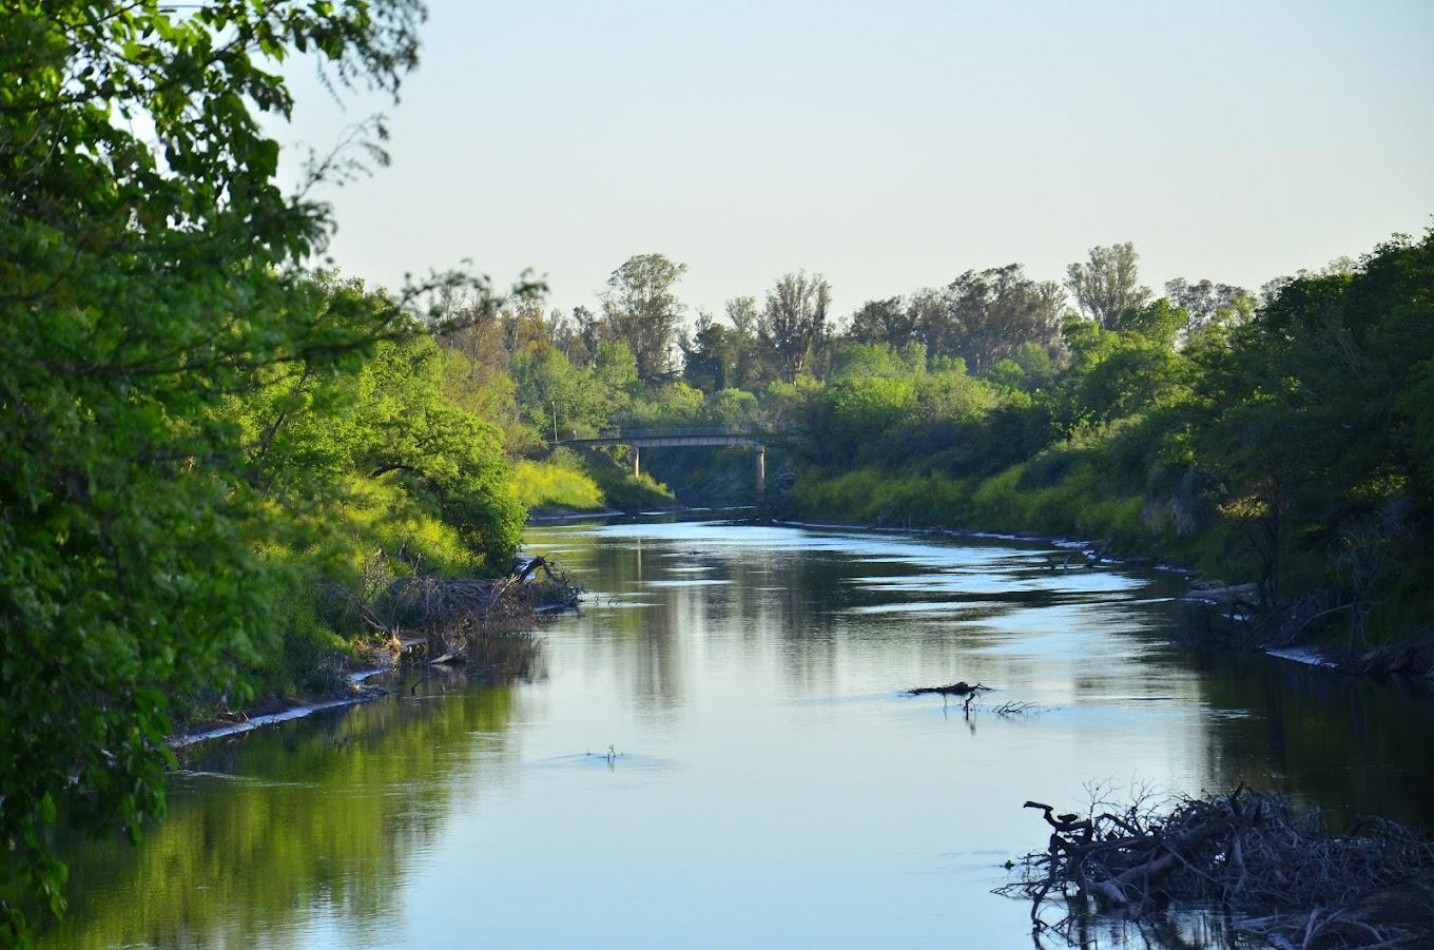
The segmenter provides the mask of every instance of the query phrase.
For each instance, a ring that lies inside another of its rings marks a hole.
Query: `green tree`
[[[646,382],[670,375],[677,330],[685,308],[674,292],[674,286],[686,271],[686,265],[673,262],[661,254],[644,254],[631,257],[610,275],[602,300],[609,338],[625,343],[636,360],[639,377]]]
[[[916,340],[919,328],[916,310],[908,305],[900,296],[867,301],[853,314],[848,334],[855,341],[866,344],[885,344],[899,351]]]
[[[1066,294],[1054,282],[1036,282],[1026,276],[1021,265],[1011,264],[1003,267],[964,273],[947,288],[946,297],[950,314],[945,347],[939,354],[960,356],[974,375],[984,375],[996,362],[1013,356],[1024,343],[1053,349],[1058,344]]]
[[[723,326],[706,313],[700,313],[693,335],[684,337],[681,345],[684,357],[684,376],[691,385],[710,393],[726,388],[743,388],[755,386],[763,381],[762,360],[756,335],[757,317],[753,297],[738,297],[727,301],[727,315],[731,326]]]
[[[59,913],[65,871],[48,849],[45,827],[59,820],[96,832],[121,828],[133,836],[162,809],[169,696],[202,689],[240,699],[236,668],[275,641],[274,572],[252,552],[253,526],[265,522],[239,426],[222,410],[229,395],[263,385],[261,369],[290,363],[321,375],[356,366],[357,354],[377,336],[401,332],[402,303],[328,295],[301,274],[300,265],[323,245],[331,226],[326,207],[311,198],[285,196],[275,184],[279,147],[260,127],[261,115],[287,116],[293,104],[279,64],[296,51],[315,56],[335,90],[355,83],[393,92],[417,59],[418,0],[338,4],[317,0],[207,4],[178,13],[156,0],[123,3],[56,0],[0,5],[0,511],[0,843],[0,895],[22,889]],[[24,915],[7,899],[0,907],[0,939],[24,933]]]
[[[1215,501],[1260,530],[1254,550],[1269,599],[1277,599],[1281,590],[1322,586],[1337,593],[1352,620],[1351,633],[1362,637],[1363,618],[1394,611],[1393,585],[1407,583],[1411,602],[1427,604],[1417,587],[1428,582],[1434,509],[1430,496],[1428,370],[1434,355],[1434,237],[1434,230],[1419,241],[1400,236],[1379,246],[1353,270],[1304,275],[1282,283],[1254,320],[1197,349],[1202,414],[1192,434],[1197,459],[1212,480]]]
[[[1069,264],[1066,284],[1081,310],[1106,329],[1113,328],[1125,310],[1142,306],[1150,299],[1151,290],[1138,284],[1138,254],[1131,242],[1104,247],[1098,246],[1091,249],[1087,262]]]
[[[1205,279],[1192,283],[1181,277],[1165,283],[1166,293],[1173,305],[1185,311],[1188,316],[1188,323],[1183,329],[1187,335],[1220,323],[1241,323],[1253,318],[1256,300],[1250,292],[1240,287],[1221,283],[1217,284]]]
[[[825,339],[831,292],[829,283],[819,275],[808,275],[803,271],[783,275],[768,294],[760,325],[760,337],[764,345],[770,348],[778,360],[782,379],[790,383],[810,367],[818,347]]]

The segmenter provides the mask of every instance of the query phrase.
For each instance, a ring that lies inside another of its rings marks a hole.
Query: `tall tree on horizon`
[[[791,382],[809,368],[818,345],[825,335],[831,294],[830,284],[820,275],[809,275],[801,270],[781,276],[768,294],[760,325],[760,339],[775,352],[784,381]]]
[[[848,334],[855,341],[867,344],[885,344],[899,352],[918,339],[918,309],[909,305],[901,296],[877,300],[868,300],[853,314]]]
[[[626,343],[637,362],[639,377],[646,382],[661,379],[671,373],[678,326],[686,307],[676,296],[673,287],[687,270],[687,265],[673,262],[664,255],[654,253],[634,255],[613,272],[607,282],[608,289],[601,297],[609,337]]]
[[[1022,265],[1015,263],[978,272],[968,271],[956,279],[947,290],[954,331],[950,352],[942,354],[963,357],[972,375],[983,375],[998,361],[1013,356],[1023,344],[1031,343],[1048,350],[1058,345],[1066,298],[1061,286],[1053,282],[1036,282],[1026,276]]]
[[[1244,322],[1252,318],[1256,304],[1254,296],[1244,288],[1221,283],[1217,284],[1207,279],[1192,283],[1183,278],[1175,278],[1165,283],[1166,295],[1175,306],[1184,309],[1188,315],[1188,324],[1184,329],[1188,334],[1213,324],[1227,321]]]
[[[1138,284],[1138,255],[1131,241],[1120,244],[1092,247],[1087,262],[1068,265],[1066,286],[1075,298],[1080,309],[1106,329],[1115,328],[1123,312],[1143,306],[1152,296],[1151,289]]]

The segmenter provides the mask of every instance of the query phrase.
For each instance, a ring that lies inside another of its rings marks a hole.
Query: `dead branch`
[[[1134,804],[1121,814],[1057,815],[1051,805],[1028,800],[1023,807],[1038,809],[1053,830],[1047,847],[1022,859],[1018,879],[997,892],[1031,900],[1033,923],[1074,940],[1074,923],[1115,911],[1136,921],[1158,919],[1172,911],[1232,912],[1230,927],[1276,945],[1322,947],[1405,945],[1434,939],[1434,845],[1393,822],[1366,819],[1342,834],[1330,834],[1317,810],[1301,809],[1279,795],[1249,790],[1242,786],[1230,795],[1180,800],[1159,813]],[[1064,917],[1053,925],[1041,919],[1042,908],[1053,894],[1064,903]]]
[[[906,695],[912,696],[938,694],[945,696],[964,696],[992,689],[980,683],[970,685],[963,681],[959,682],[945,686],[923,687],[909,690]]]

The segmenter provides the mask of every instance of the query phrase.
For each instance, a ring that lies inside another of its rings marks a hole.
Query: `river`
[[[902,535],[697,522],[655,521],[531,528],[527,551],[555,558],[590,591],[580,612],[545,622],[539,664],[504,683],[432,671],[403,680],[385,700],[216,742],[191,754],[170,785],[170,813],[137,848],[107,841],[72,854],[71,912],[40,946],[444,947],[449,946],[1032,946],[1027,905],[990,893],[1007,879],[1006,860],[1043,846],[1047,836],[1029,798],[1080,811],[1092,798],[1228,790],[1241,781],[1282,789],[1344,817],[1369,812],[1426,825],[1434,821],[1434,703],[1428,696],[1260,656],[1204,655],[1173,646],[1180,577],[1113,567],[1065,567],[1070,549],[1003,540],[949,541]],[[958,704],[902,691],[961,680],[991,685],[967,716]],[[1031,704],[1013,715],[997,714],[1003,703]]]

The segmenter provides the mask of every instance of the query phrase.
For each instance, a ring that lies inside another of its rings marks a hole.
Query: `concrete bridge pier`
[[[640,475],[640,448],[636,445],[630,445],[632,460],[632,478],[637,479]]]
[[[765,445],[759,444],[756,448],[756,495],[759,503],[763,502],[765,495]]]

